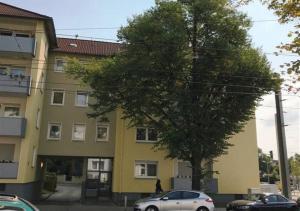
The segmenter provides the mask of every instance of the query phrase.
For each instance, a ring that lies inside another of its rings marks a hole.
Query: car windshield
[[[263,194],[253,194],[249,195],[245,198],[248,200],[255,201],[261,200],[266,196]]]

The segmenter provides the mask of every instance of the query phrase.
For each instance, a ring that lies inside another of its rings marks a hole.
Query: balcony
[[[23,95],[27,96],[30,95],[31,77],[29,76],[16,77],[8,75],[0,75],[0,93],[9,94],[19,95]],[[1,47],[1,43],[0,45]]]
[[[33,58],[35,55],[36,43],[35,38],[27,37],[20,37],[12,36],[0,35],[0,52],[3,53],[15,53],[32,56]]]
[[[0,179],[16,179],[18,174],[18,162],[14,162],[10,163],[0,163]]]
[[[26,125],[26,120],[25,118],[15,117],[0,117],[0,136],[11,136],[23,138],[25,137]]]

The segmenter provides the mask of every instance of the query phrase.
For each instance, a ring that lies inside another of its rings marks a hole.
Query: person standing
[[[160,179],[157,179],[156,186],[156,188],[155,193],[158,194],[162,192],[163,192],[163,190],[161,186]]]

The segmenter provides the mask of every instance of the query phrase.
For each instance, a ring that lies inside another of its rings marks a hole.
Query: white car
[[[175,190],[177,191],[172,191],[159,194],[152,197],[147,198],[139,200],[134,204],[134,211],[213,211],[214,207],[213,200],[208,196],[202,192],[196,191]]]

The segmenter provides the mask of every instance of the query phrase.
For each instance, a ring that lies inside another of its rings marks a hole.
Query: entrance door
[[[112,186],[112,159],[106,158],[89,158],[88,161],[87,175],[87,179],[92,179],[98,181],[98,195],[101,196],[111,196]]]

